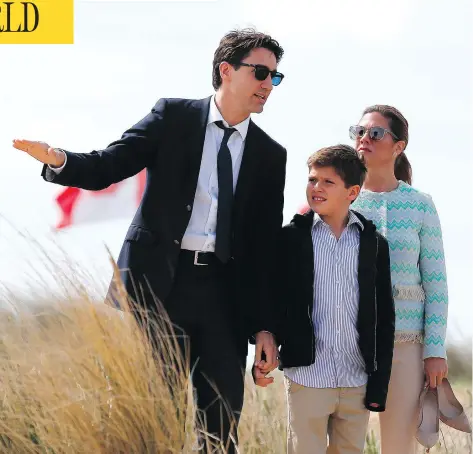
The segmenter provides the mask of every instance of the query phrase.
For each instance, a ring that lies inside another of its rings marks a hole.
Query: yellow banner
[[[40,0],[22,1],[10,0],[0,1],[0,44],[73,44],[74,40],[74,11],[73,0]]]

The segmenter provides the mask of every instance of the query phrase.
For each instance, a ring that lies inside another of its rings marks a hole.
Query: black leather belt
[[[188,264],[192,264],[196,266],[223,265],[216,256],[213,252],[193,251],[182,249],[180,252],[180,260],[182,260]]]

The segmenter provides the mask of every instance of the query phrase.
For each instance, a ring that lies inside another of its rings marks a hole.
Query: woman
[[[385,412],[380,414],[382,454],[414,454],[416,447],[417,412],[420,394],[425,383],[435,388],[448,373],[445,345],[448,299],[444,255],[440,223],[435,206],[430,196],[411,187],[411,167],[405,153],[408,142],[408,122],[396,108],[384,105],[376,105],[365,109],[359,124],[350,128],[350,135],[368,170],[362,191],[351,207],[374,222],[381,234],[387,238],[390,247],[391,273],[396,312],[396,335],[391,378]]]

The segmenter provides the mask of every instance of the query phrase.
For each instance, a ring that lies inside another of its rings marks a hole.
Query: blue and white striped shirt
[[[312,238],[314,253],[314,301],[312,317],[315,331],[315,363],[309,366],[297,367],[284,369],[285,375],[293,381],[304,386],[318,388],[357,387],[366,384],[365,364],[358,345],[358,334],[356,326],[359,306],[358,265],[360,238],[358,226],[363,229],[363,224],[353,212],[349,211],[349,221],[338,241],[327,224],[315,213],[312,231]]]

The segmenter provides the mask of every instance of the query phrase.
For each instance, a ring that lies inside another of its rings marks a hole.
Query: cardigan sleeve
[[[446,350],[445,345],[448,309],[448,296],[446,272],[441,225],[435,205],[431,197],[426,194],[424,216],[422,225],[419,233],[420,241],[420,247],[419,266],[422,285],[425,295],[424,332],[424,359],[431,357],[437,357],[446,358]]]

